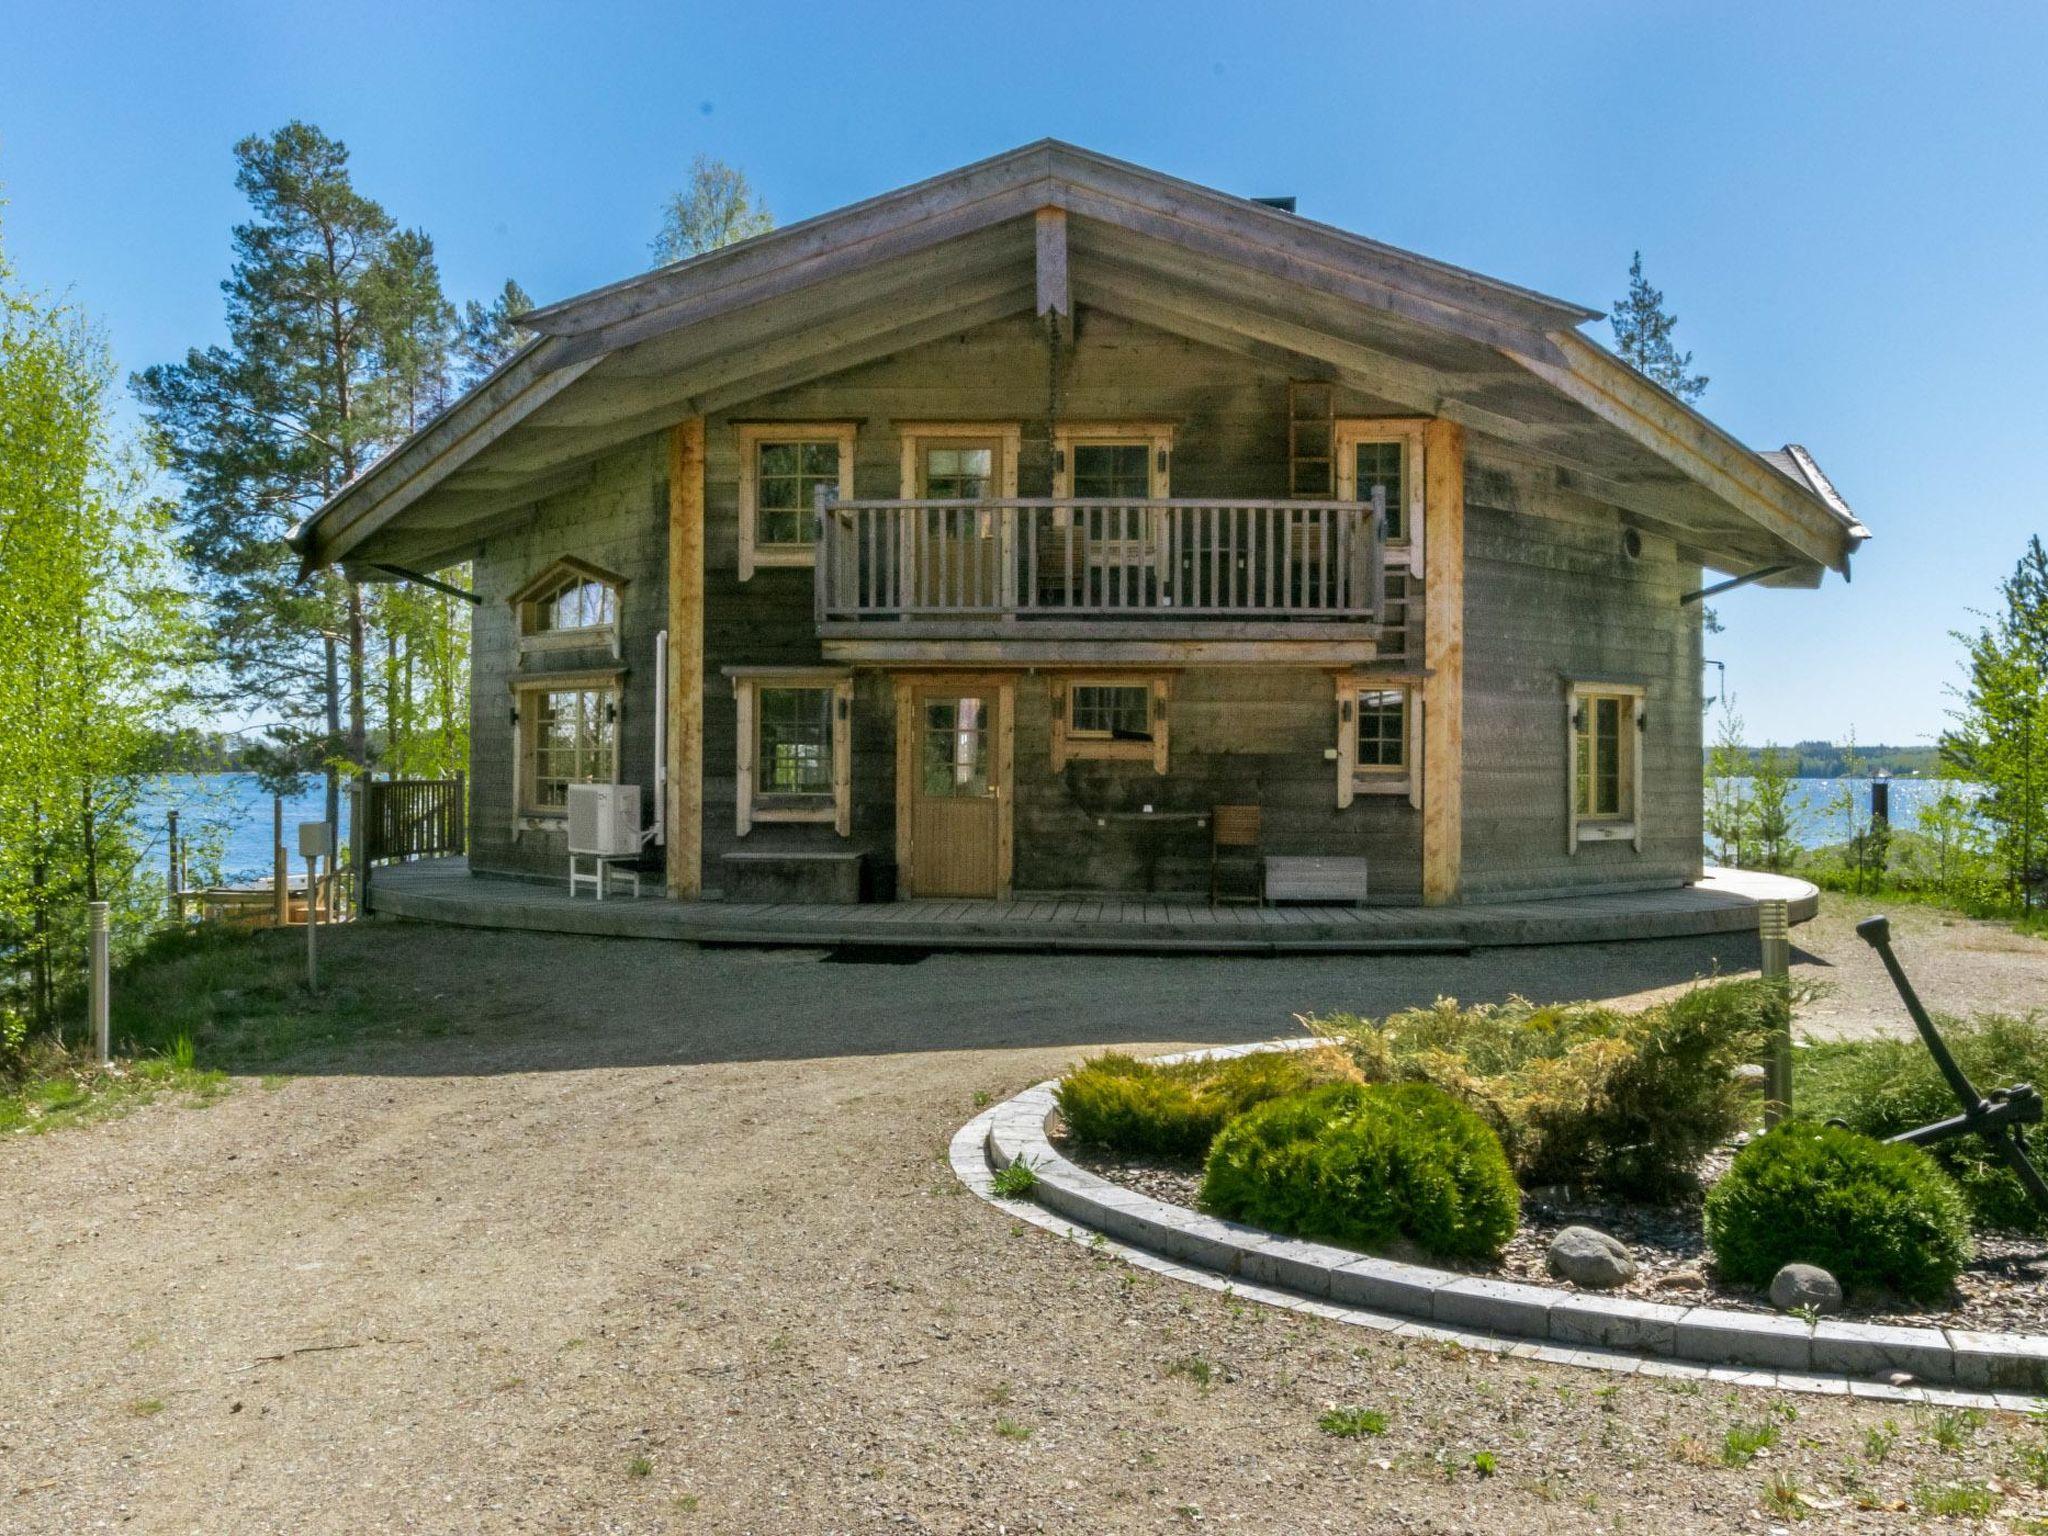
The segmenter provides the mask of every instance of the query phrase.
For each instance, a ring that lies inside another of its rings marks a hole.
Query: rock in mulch
[[[1551,1239],[1545,1259],[1550,1273],[1583,1288],[1605,1290],[1624,1284],[1635,1276],[1637,1268],[1626,1247],[1613,1236],[1588,1226],[1574,1225],[1563,1228]]]
[[[1770,1300],[1779,1310],[1789,1312],[1810,1306],[1823,1314],[1841,1311],[1843,1303],[1842,1289],[1835,1277],[1820,1266],[1801,1263],[1791,1263],[1782,1267],[1772,1279],[1769,1289]]]

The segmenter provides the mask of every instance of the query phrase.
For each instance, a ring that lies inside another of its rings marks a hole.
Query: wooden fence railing
[[[368,863],[463,854],[466,849],[466,803],[464,775],[447,780],[417,780],[367,781],[362,800],[362,860]]]
[[[815,614],[819,622],[949,616],[1289,620],[1379,619],[1386,605],[1384,502],[1165,500],[992,499],[979,501],[831,500],[820,494]]]

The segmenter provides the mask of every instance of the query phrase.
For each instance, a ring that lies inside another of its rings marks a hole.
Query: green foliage
[[[1742,721],[1730,700],[1723,705],[1715,741],[1709,751],[1705,767],[1704,830],[1709,842],[1718,843],[1717,862],[1726,867],[1751,867],[1747,855],[1756,830],[1757,814],[1752,783],[1742,772]]]
[[[693,160],[687,185],[664,204],[660,231],[652,245],[653,265],[657,267],[684,260],[775,228],[773,216],[758,200],[743,171],[708,156],[700,155]]]
[[[1357,1078],[1343,1055],[1331,1049],[1262,1052],[1223,1060],[1157,1064],[1112,1051],[1088,1061],[1065,1076],[1056,1092],[1059,1106],[1071,1133],[1081,1140],[1131,1153],[1191,1158],[1204,1156],[1220,1127],[1255,1104],[1329,1082]]]
[[[1357,1438],[1385,1435],[1389,1421],[1383,1411],[1353,1406],[1333,1408],[1323,1413],[1318,1420],[1318,1426],[1322,1433],[1338,1438]]]
[[[1028,1198],[1037,1188],[1039,1181],[1034,1168],[1020,1157],[994,1173],[991,1182],[992,1191],[1002,1198],[1017,1199]]]
[[[18,1066],[37,1036],[52,1033],[74,1012],[86,947],[85,902],[110,902],[117,945],[126,947],[137,916],[155,905],[156,892],[131,820],[161,725],[180,705],[191,640],[165,539],[165,509],[149,492],[149,464],[116,434],[110,391],[114,372],[103,339],[75,307],[21,289],[0,250],[0,1072]]]
[[[1210,1150],[1201,1191],[1201,1205],[1218,1215],[1294,1235],[1328,1239],[1371,1252],[1404,1238],[1439,1258],[1489,1259],[1497,1255],[1518,1225],[1519,1195],[1498,1138],[1476,1114],[1429,1084],[1371,1085],[1339,1083],[1267,1101],[1225,1125]]]
[[[1960,1108],[1926,1048],[1916,1039],[1814,1044],[1797,1054],[1794,1102],[1800,1114],[1821,1120],[1839,1120],[1866,1136],[1882,1138],[1959,1113]],[[2048,1086],[2048,1021],[2041,1016],[1984,1015],[1965,1020],[1942,1017],[1937,1022],[1959,1065],[1981,1093],[2022,1082]],[[2048,1231],[2048,1220],[2035,1208],[2001,1159],[1978,1137],[1962,1135],[1926,1149],[1958,1185],[1979,1227],[2040,1233]]]
[[[1640,250],[1633,255],[1628,293],[1614,304],[1610,317],[1618,356],[1689,404],[1698,401],[1709,384],[1707,376],[1688,373],[1693,354],[1678,352],[1672,338],[1677,318],[1664,310],[1664,294],[1649,284],[1643,272]]]
[[[1967,677],[1954,729],[1942,737],[1942,752],[1955,771],[1980,785],[1985,793],[1975,807],[1992,830],[1993,855],[2010,894],[2029,913],[2047,876],[2042,835],[2048,831],[2048,550],[2035,534],[2000,589],[2001,605],[1976,635],[1957,634],[1967,649]]]
[[[1626,1197],[1662,1198],[1694,1187],[1701,1157],[1742,1127],[1752,1108],[1732,1076],[1736,1065],[1755,1060],[1769,1030],[1784,1019],[1791,1003],[1782,988],[1758,980],[1703,984],[1673,1000],[1633,1013],[1590,1003],[1539,1007],[1523,999],[1462,1010],[1453,999],[1390,1016],[1378,1025],[1347,1014],[1309,1020],[1311,1029],[1344,1047],[1368,1081],[1431,1082],[1473,1108],[1498,1135],[1524,1185],[1559,1183],[1587,1187]]]
[[[1840,1128],[1794,1120],[1746,1146],[1705,1198],[1706,1231],[1722,1275],[1737,1282],[1763,1286],[1786,1263],[1803,1262],[1823,1266],[1848,1289],[1882,1288],[1928,1303],[1944,1297],[1971,1251],[1966,1209],[1955,1187],[1926,1154],[1916,1147],[1885,1144]]]
[[[1936,1484],[1924,1481],[1915,1485],[1913,1502],[1922,1513],[1935,1516],[1980,1519],[1990,1514],[1997,1502],[1997,1496],[1989,1486],[1981,1483],[1962,1483]]]
[[[334,571],[303,582],[288,530],[451,401],[458,351],[473,369],[483,363],[471,350],[503,345],[517,287],[477,317],[474,339],[445,297],[431,239],[420,230],[404,230],[353,182],[347,148],[308,123],[294,122],[236,144],[236,187],[248,198],[250,218],[233,231],[234,267],[225,284],[227,341],[144,370],[133,382],[164,454],[184,488],[177,519],[180,547],[207,615],[214,661],[229,700],[271,717],[275,751],[293,771],[324,770],[333,820],[344,772],[370,766],[373,718],[381,709],[387,769],[442,772],[467,743],[466,609],[443,593],[387,586],[372,594]]]

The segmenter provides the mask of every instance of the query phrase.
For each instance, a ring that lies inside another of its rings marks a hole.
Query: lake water
[[[150,857],[160,866],[165,847],[165,813],[174,809],[180,813],[181,828],[196,848],[206,841],[219,841],[222,873],[231,881],[265,877],[271,873],[272,799],[252,773],[168,774],[152,781],[141,802],[139,815]],[[1801,847],[1814,848],[1845,840],[1841,815],[1827,810],[1847,783],[1867,816],[1870,779],[1793,780],[1794,837]],[[1951,787],[1967,795],[1972,787],[1938,779],[1895,779],[1891,781],[1891,814],[1894,827],[1916,828],[1921,808]],[[323,788],[317,780],[284,803],[285,839],[295,873],[301,866],[296,853],[296,825],[321,819],[324,809]],[[348,807],[343,795],[338,846],[346,846]]]
[[[1793,779],[1790,804],[1794,822],[1794,840],[1801,848],[1816,848],[1846,841],[1848,832],[1839,809],[1830,809],[1846,785],[1853,793],[1861,820],[1868,821],[1871,779],[1865,777],[1849,779]],[[1966,797],[1974,795],[1974,786],[1951,780],[1898,778],[1890,781],[1890,820],[1895,829],[1917,830],[1921,809],[1950,789]]]
[[[152,867],[161,869],[165,855],[168,811],[179,812],[181,835],[187,838],[194,882],[201,880],[201,848],[217,842],[222,874],[230,882],[269,877],[272,872],[273,819],[271,797],[254,774],[243,773],[162,775],[147,784],[138,805],[138,819]],[[295,875],[304,871],[297,853],[297,824],[324,819],[324,784],[316,778],[298,795],[284,797],[284,840]],[[342,795],[336,847],[346,847],[349,797]]]

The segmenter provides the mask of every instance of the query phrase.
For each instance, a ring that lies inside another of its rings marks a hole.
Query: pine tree
[[[1790,762],[1774,742],[1753,755],[1750,765],[1753,846],[1759,863],[1766,871],[1781,872],[1791,867],[1797,853],[1796,828],[1791,802],[1794,785]]]
[[[653,266],[664,266],[774,229],[773,215],[758,203],[744,172],[711,157],[700,155],[693,161],[687,185],[664,205],[661,228],[652,246]]]
[[[464,306],[457,343],[464,388],[473,387],[531,339],[532,333],[518,323],[535,305],[518,283],[509,279],[489,307],[471,299]]]
[[[286,532],[447,399],[451,311],[441,294],[430,241],[416,231],[401,232],[383,208],[354,188],[344,145],[301,121],[268,135],[247,137],[236,146],[237,186],[250,199],[252,218],[234,230],[235,267],[224,284],[229,342],[144,371],[135,386],[184,489],[179,527],[234,695],[276,717],[273,733],[287,758],[326,769],[328,819],[337,819],[340,777],[366,765],[368,617],[361,587],[332,570],[304,584]]]
[[[1708,755],[1706,770],[1705,829],[1709,837],[1718,840],[1720,864],[1733,868],[1745,867],[1745,848],[1754,828],[1754,811],[1747,776],[1747,755],[1741,744],[1742,722],[1731,701],[1724,703],[1716,739]]]
[[[1709,384],[1708,376],[1689,374],[1693,354],[1678,352],[1671,336],[1678,319],[1664,310],[1664,294],[1650,285],[1643,273],[1641,252],[1637,250],[1632,261],[1628,293],[1614,304],[1610,319],[1619,356],[1684,402],[1696,403]]]

